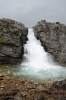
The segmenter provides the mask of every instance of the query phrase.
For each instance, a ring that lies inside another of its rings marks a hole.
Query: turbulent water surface
[[[36,39],[36,36],[35,38],[34,33],[32,29],[29,29],[28,37],[29,41],[28,39],[27,44],[26,43],[24,47],[25,49],[24,56],[24,60],[20,66],[18,64],[17,66],[11,65],[13,66],[9,65],[11,66],[7,65],[9,66],[6,65],[6,71],[9,71],[7,72],[11,71],[13,74],[26,77],[28,78],[29,76],[29,78],[42,79],[42,80],[47,79],[55,79],[53,80],[57,79],[61,79],[66,78],[66,68],[61,66],[60,66],[53,61],[51,55],[45,52],[42,46],[41,45],[40,41]],[[3,66],[1,67],[0,68],[0,69],[5,71],[5,67]]]

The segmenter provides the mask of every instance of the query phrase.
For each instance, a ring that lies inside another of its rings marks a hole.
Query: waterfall
[[[25,43],[24,50],[25,50],[24,53],[24,60],[21,65],[23,66],[22,69],[22,74],[30,76],[33,75],[31,76],[36,76],[41,78],[41,77],[45,79],[48,78],[62,77],[61,76],[61,72],[63,72],[63,75],[66,73],[64,68],[60,66],[53,62],[52,57],[46,52],[45,51],[43,47],[41,45],[40,41],[36,39],[36,37],[34,35],[33,29],[29,29],[28,34],[28,40],[26,45]]]
[[[45,70],[48,69],[55,68],[55,66],[53,66],[51,57],[49,57],[50,55],[48,57],[48,53],[46,53],[44,49],[41,45],[40,41],[36,39],[36,37],[34,35],[33,29],[29,29],[28,36],[29,41],[27,43],[25,46],[25,52],[24,56],[25,60],[24,65],[27,66],[34,68],[36,71],[41,69]]]

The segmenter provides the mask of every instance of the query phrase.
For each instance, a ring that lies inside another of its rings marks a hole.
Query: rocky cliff
[[[63,63],[66,63],[66,26],[62,24],[58,23],[60,22],[52,23],[46,22],[45,20],[41,20],[41,21],[37,23],[38,24],[33,27],[34,29],[34,31],[36,38],[40,40],[43,47],[44,47],[45,51],[46,51],[52,55],[54,56],[52,57],[54,57],[56,61]]]
[[[13,20],[2,18],[4,19],[0,19],[0,64],[6,63],[9,64],[7,63],[12,64],[17,64],[21,63],[23,57],[24,49],[23,44],[25,44],[27,40],[28,28],[27,28],[21,23],[19,23]]]

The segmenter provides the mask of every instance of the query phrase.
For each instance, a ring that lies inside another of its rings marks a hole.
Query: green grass
[[[3,32],[7,32],[7,29],[5,28],[2,29]]]
[[[19,31],[17,29],[13,29],[14,33],[17,33]]]
[[[8,29],[6,28],[2,28],[1,30],[0,28],[0,32],[7,32]]]
[[[60,22],[56,22],[56,24],[60,24]]]

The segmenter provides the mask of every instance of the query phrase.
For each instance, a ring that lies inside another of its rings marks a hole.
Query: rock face
[[[43,47],[44,47],[45,51],[46,51],[52,55],[54,56],[52,57],[54,57],[56,61],[63,63],[66,63],[66,26],[62,24],[58,23],[60,22],[52,23],[46,22],[45,20],[41,20],[41,21],[37,23],[38,24],[33,27],[34,29],[34,31],[36,38],[40,40]]]
[[[4,19],[0,19],[0,64],[6,63],[9,64],[17,64],[21,63],[23,57],[24,49],[23,44],[25,44],[27,40],[28,28],[27,28],[21,23],[19,23],[13,20],[2,18]]]

